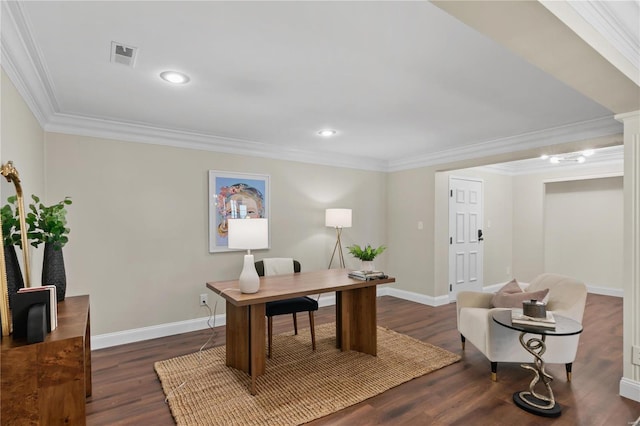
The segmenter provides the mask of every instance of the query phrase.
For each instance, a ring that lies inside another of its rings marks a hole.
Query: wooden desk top
[[[323,270],[273,276],[261,277],[259,292],[251,294],[241,293],[239,289],[237,280],[213,282],[208,282],[206,286],[236,306],[244,306],[289,298],[321,293],[346,290],[367,287],[395,282],[395,278],[391,277],[384,279],[366,281],[353,279],[348,277],[349,269],[328,269]]]

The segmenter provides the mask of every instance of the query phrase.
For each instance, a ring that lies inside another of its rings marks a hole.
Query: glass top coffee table
[[[554,314],[555,328],[551,328],[512,323],[512,310],[493,312],[492,317],[495,322],[505,327],[521,332],[519,338],[521,344],[534,358],[534,366],[522,364],[523,368],[530,370],[535,374],[530,384],[528,391],[520,391],[513,394],[514,403],[521,408],[533,414],[548,417],[557,417],[561,415],[561,407],[555,400],[550,384],[553,378],[544,368],[544,362],[542,356],[546,349],[545,340],[546,336],[567,336],[582,333],[582,325],[576,321],[569,318]],[[534,388],[541,380],[544,385],[548,395],[537,393]],[[535,335],[525,341],[525,335]]]

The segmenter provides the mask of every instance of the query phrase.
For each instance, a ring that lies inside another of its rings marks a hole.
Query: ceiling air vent
[[[137,47],[128,46],[118,42],[112,41],[111,46],[111,63],[119,63],[130,67],[134,67],[135,61],[137,54]]]

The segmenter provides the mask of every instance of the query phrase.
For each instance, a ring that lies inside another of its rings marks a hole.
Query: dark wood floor
[[[438,371],[413,380],[354,406],[315,421],[312,425],[512,425],[611,425],[628,426],[640,417],[640,403],[619,397],[619,382],[622,375],[622,299],[589,294],[587,301],[583,331],[571,383],[566,382],[563,365],[549,365],[547,369],[555,378],[552,385],[557,400],[563,407],[562,416],[554,420],[531,415],[513,405],[512,392],[527,389],[532,374],[515,364],[501,364],[498,368],[498,382],[491,382],[489,361],[470,344],[462,353],[455,317],[455,304],[438,307],[431,307],[390,297],[378,298],[378,324],[463,355],[461,361]],[[93,396],[87,401],[88,425],[170,425],[174,423],[153,367],[153,362],[197,351],[213,332],[207,330],[93,351]],[[334,321],[334,307],[324,307],[317,314],[316,324]],[[274,323],[274,332],[288,331],[291,319],[278,318]],[[224,327],[218,327],[214,333],[213,345],[224,345]]]

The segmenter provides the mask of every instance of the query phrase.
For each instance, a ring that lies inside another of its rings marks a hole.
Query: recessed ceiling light
[[[329,137],[333,136],[337,133],[336,130],[328,129],[323,129],[318,132],[319,135],[325,137]]]
[[[586,157],[593,155],[595,152],[595,150],[593,149],[587,149],[582,152],[582,155]]]
[[[549,155],[545,154],[544,154],[539,157],[543,160],[545,160],[549,158]]]
[[[184,84],[190,81],[190,77],[185,74],[175,71],[165,71],[160,73],[160,77],[164,80],[171,83],[176,84]]]

